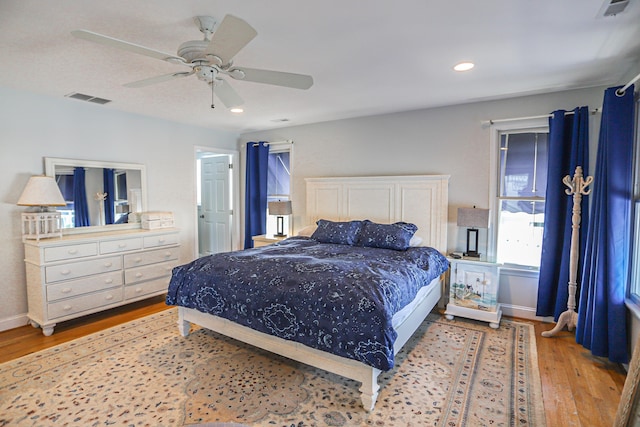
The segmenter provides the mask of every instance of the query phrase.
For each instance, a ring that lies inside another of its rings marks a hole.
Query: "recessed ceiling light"
[[[236,114],[242,113],[244,112],[243,108],[237,107],[233,108],[232,108],[229,110],[233,113],[237,113]]]
[[[473,67],[474,69],[475,64],[470,62],[461,62],[454,66],[453,69],[456,71],[467,71],[472,69]]]

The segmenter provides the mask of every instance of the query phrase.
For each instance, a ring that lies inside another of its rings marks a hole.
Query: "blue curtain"
[[[576,341],[591,350],[592,354],[609,358],[612,362],[625,363],[629,360],[627,338],[625,295],[628,278],[629,252],[631,233],[631,214],[633,154],[634,89],[632,85],[622,97],[615,94],[617,88],[610,88],[605,91],[592,196],[591,214],[592,218],[588,231],[576,334]]]
[[[244,249],[253,247],[252,236],[266,234],[267,189],[269,148],[267,143],[263,142],[255,143],[249,141],[246,145],[246,180],[245,203],[245,236]]]
[[[89,226],[90,224],[85,183],[85,169],[82,167],[78,167],[74,169],[74,186],[73,190],[74,210],[74,216],[75,220],[74,224],[76,227]]]
[[[107,196],[104,202],[105,224],[114,224],[115,216],[114,208],[115,204],[115,176],[114,169],[104,168],[103,171],[103,192],[107,193]]]
[[[561,180],[567,175],[573,176],[576,166],[582,166],[584,177],[588,176],[588,149],[589,145],[588,134],[588,106],[575,108],[572,115],[563,110],[554,111],[549,121],[548,171],[545,205],[545,220],[538,289],[536,316],[553,316],[557,320],[560,314],[567,309],[573,199],[564,192],[567,188]],[[587,210],[583,208],[583,212],[580,231],[579,263],[583,259],[586,231],[585,225],[589,223]],[[583,195],[582,206],[588,206],[588,197]],[[580,283],[580,271],[576,283]],[[579,296],[578,290],[575,298]]]

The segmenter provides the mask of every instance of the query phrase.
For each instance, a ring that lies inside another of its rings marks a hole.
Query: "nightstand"
[[[449,284],[449,301],[445,313],[445,317],[450,320],[457,316],[488,322],[490,327],[498,329],[502,313],[500,305],[497,301],[500,269],[502,265],[497,263],[478,259],[466,258],[459,259],[449,258],[451,264]]]
[[[265,246],[284,240],[285,238],[289,236],[280,237],[272,235],[258,235],[252,237],[253,243],[253,248]]]

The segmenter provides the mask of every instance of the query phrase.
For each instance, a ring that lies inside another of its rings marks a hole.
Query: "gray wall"
[[[53,157],[138,163],[146,164],[148,187],[148,209],[174,211],[177,226],[181,229],[181,259],[186,262],[194,257],[195,240],[195,175],[194,146],[208,146],[230,150],[236,150],[238,134],[219,132],[115,111],[107,107],[69,99],[55,99],[0,87],[0,219],[0,233],[2,240],[0,247],[0,288],[3,296],[0,305],[0,331],[26,321],[27,306],[25,270],[23,260],[24,252],[21,240],[20,214],[26,209],[15,205],[29,177],[44,173],[43,157]]]
[[[605,88],[587,89],[430,109],[297,126],[243,134],[240,142],[264,140],[268,141],[293,140],[293,198],[292,202],[294,231],[307,225],[305,208],[306,198],[304,177],[421,174],[450,174],[448,244],[448,251],[463,250],[466,237],[455,224],[457,208],[475,206],[490,208],[490,128],[482,125],[483,120],[525,117],[544,115],[558,109],[571,110],[578,106],[586,105],[593,109],[601,107]],[[505,271],[501,278],[500,301],[505,304],[505,314],[534,318],[537,293],[537,273],[517,271]],[[594,160],[600,114],[590,116],[592,125],[591,152]],[[485,249],[486,233],[481,235],[480,250]]]

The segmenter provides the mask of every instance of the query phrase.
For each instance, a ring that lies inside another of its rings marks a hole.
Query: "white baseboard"
[[[540,321],[545,322],[554,322],[553,317],[544,317],[536,316],[536,307],[530,307],[513,305],[501,303],[502,313],[507,316]]]
[[[4,331],[26,325],[29,321],[27,314],[22,314],[16,316],[0,319],[0,331]]]

